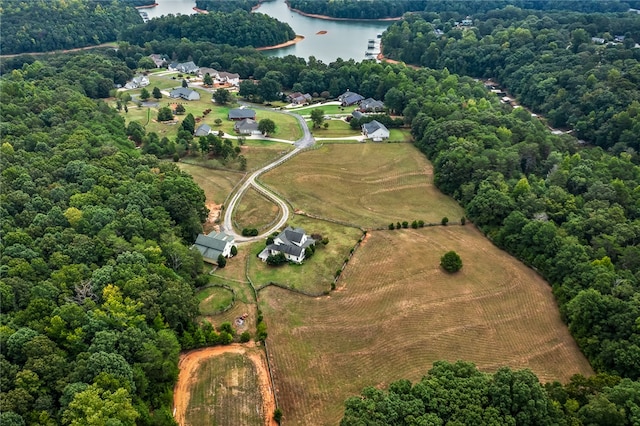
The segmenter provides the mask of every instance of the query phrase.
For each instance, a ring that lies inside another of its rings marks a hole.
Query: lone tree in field
[[[319,128],[323,125],[324,121],[324,111],[321,109],[315,109],[311,111],[311,120],[313,124],[313,128]]]
[[[452,273],[459,271],[463,267],[462,261],[459,255],[454,251],[449,251],[442,256],[440,264],[442,268],[446,270],[447,272]]]
[[[150,97],[151,96],[149,92],[146,88],[142,88],[140,95],[140,99],[143,101],[147,101]]]
[[[163,107],[159,109],[157,119],[160,122],[173,120],[173,114],[170,108],[168,107]]]
[[[162,94],[159,88],[158,87],[154,87],[152,91],[152,94],[155,99],[160,99],[162,98]]]
[[[223,88],[219,88],[213,93],[212,97],[215,102],[221,105],[225,105],[231,101],[231,95],[229,91]]]

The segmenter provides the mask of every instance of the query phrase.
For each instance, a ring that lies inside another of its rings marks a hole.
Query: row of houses
[[[305,231],[301,228],[286,227],[258,256],[264,263],[269,256],[276,255],[280,253],[284,254],[285,258],[291,262],[302,263],[306,257],[305,249],[315,244],[315,240],[305,233]],[[205,262],[213,264],[217,263],[220,256],[227,258],[231,257],[232,248],[235,244],[235,240],[232,236],[222,232],[213,231],[207,235],[203,234],[199,234],[191,248],[200,252]]]

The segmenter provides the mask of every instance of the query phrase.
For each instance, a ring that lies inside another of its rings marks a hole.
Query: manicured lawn
[[[387,227],[390,222],[422,220],[428,223],[439,223],[444,215],[452,221],[458,221],[464,214],[462,208],[452,199],[442,194],[433,184],[433,168],[423,155],[411,144],[367,143],[353,144],[327,144],[318,149],[304,152],[265,174],[260,179],[266,185],[274,188],[292,202],[295,208],[324,217],[345,221],[369,228]]]
[[[593,371],[563,323],[549,285],[533,271],[497,248],[471,225],[371,232],[347,266],[335,291],[324,297],[304,297],[272,286],[260,292],[261,305],[269,331],[268,340],[280,406],[284,413],[288,413],[287,425],[336,425],[341,421],[346,397],[358,395],[365,386],[383,388],[402,377],[417,382],[430,368],[435,360],[455,361],[460,359],[475,362],[482,371],[494,371],[504,365],[517,369],[530,368],[544,382],[556,380],[566,383],[573,374],[592,375]],[[440,256],[450,249],[459,253],[464,263],[462,270],[454,275],[443,272],[439,266]]]
[[[273,281],[293,289],[297,289],[313,293],[319,293],[330,290],[336,271],[341,268],[345,258],[347,258],[351,249],[363,234],[359,229],[347,227],[323,221],[311,219],[295,214],[289,221],[290,226],[303,228],[307,234],[319,234],[330,239],[326,246],[318,244],[316,251],[312,258],[306,260],[302,265],[292,264],[286,264],[279,267],[271,267],[256,257],[265,246],[265,242],[258,242],[251,245],[249,259],[249,275],[257,287],[262,287]]]
[[[229,290],[222,287],[209,287],[198,292],[196,295],[199,301],[199,308],[201,315],[214,315],[228,308],[233,302],[233,293]]]
[[[312,134],[317,138],[331,138],[336,137],[336,138],[353,136],[357,136],[361,135],[361,131],[359,129],[355,130],[351,129],[350,124],[340,120],[327,120],[326,123],[329,123],[329,126],[326,130],[324,127],[312,129]],[[307,121],[310,129],[313,127],[310,121]]]
[[[292,109],[290,111],[298,113],[305,116],[310,115],[313,110],[320,109],[324,112],[325,115],[330,115],[341,114],[348,115],[352,113],[356,108],[356,106],[343,107],[339,105],[322,105],[324,106],[311,107],[313,106],[308,106],[300,108]]]
[[[279,218],[281,214],[277,205],[256,190],[249,188],[245,193],[234,211],[233,218],[233,225],[239,233],[245,228],[255,228],[262,231],[272,224]]]
[[[261,409],[262,401],[256,367],[248,357],[240,354],[229,353],[203,360],[199,367],[193,385],[190,390],[191,394],[186,414],[187,424],[196,425],[215,425],[219,424],[232,425],[251,425],[260,426],[264,425],[263,413]]]

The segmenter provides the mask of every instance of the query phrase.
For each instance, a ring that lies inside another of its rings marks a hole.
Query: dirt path
[[[181,354],[178,366],[180,371],[177,384],[174,389],[174,417],[179,426],[187,426],[186,413],[190,398],[190,390],[196,380],[196,374],[201,363],[209,358],[219,356],[226,353],[233,353],[247,356],[255,366],[258,378],[260,392],[262,397],[263,409],[265,416],[264,422],[265,426],[278,426],[273,417],[276,408],[275,399],[271,383],[265,356],[262,351],[255,347],[255,343],[251,342],[247,344],[234,344],[226,346],[219,346],[200,349]]]

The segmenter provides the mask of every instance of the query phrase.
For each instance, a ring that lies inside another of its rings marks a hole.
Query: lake
[[[289,10],[284,0],[274,0],[263,3],[255,12],[264,13],[290,25],[296,34],[304,36],[304,40],[292,46],[263,52],[265,55],[282,57],[288,55],[293,55],[307,59],[311,56],[327,64],[333,62],[338,58],[360,61],[374,56],[365,56],[366,52],[379,53],[379,40],[376,36],[384,31],[393,22],[385,21],[335,21],[307,17]],[[158,6],[143,10],[152,18],[167,14],[194,14],[195,0],[156,0]],[[375,41],[373,49],[368,49],[370,39]]]

